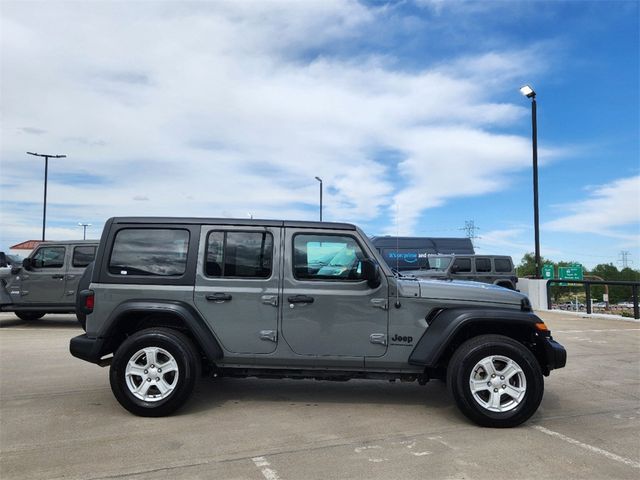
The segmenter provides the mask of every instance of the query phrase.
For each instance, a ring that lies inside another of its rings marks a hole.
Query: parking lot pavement
[[[443,383],[435,380],[425,386],[377,381],[324,382],[292,380],[222,379],[202,380],[189,404],[173,417],[153,419],[135,417],[121,408],[109,390],[108,370],[74,359],[68,352],[68,340],[81,332],[72,315],[48,315],[42,320],[25,323],[8,314],[0,314],[0,479],[194,478],[275,480],[310,479],[495,479],[640,478],[640,323],[615,320],[590,319],[554,313],[541,313],[557,339],[568,349],[568,365],[546,379],[545,396],[538,413],[524,426],[507,430],[485,429],[472,425],[457,411]]]

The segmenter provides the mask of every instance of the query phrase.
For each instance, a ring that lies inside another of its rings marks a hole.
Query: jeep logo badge
[[[411,344],[413,340],[413,337],[409,336],[401,336],[397,334],[395,334],[391,339],[392,342],[396,342],[405,343]]]

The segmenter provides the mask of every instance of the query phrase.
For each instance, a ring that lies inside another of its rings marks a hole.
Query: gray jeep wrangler
[[[286,221],[185,218],[113,218],[106,221],[88,288],[79,292],[79,301],[87,316],[86,333],[70,340],[71,355],[102,366],[110,365],[110,383],[114,395],[125,409],[142,416],[165,416],[183,405],[190,395],[202,369],[215,376],[344,380],[356,378],[416,381],[422,385],[432,378],[445,379],[456,403],[467,417],[482,426],[511,427],[526,421],[537,410],[544,392],[543,376],[566,363],[566,350],[553,340],[543,321],[533,314],[528,300],[523,294],[484,284],[426,281],[393,273],[362,231],[351,224]]]
[[[421,278],[456,280],[465,280],[488,283],[514,290],[516,289],[517,277],[511,257],[500,255],[469,255],[440,254],[436,255],[428,255],[427,267],[417,270],[403,271],[407,275],[412,275]]]
[[[36,320],[48,313],[76,313],[76,294],[80,280],[87,266],[93,261],[98,244],[96,240],[80,240],[76,241],[41,242],[28,257],[23,260],[22,267],[12,264],[0,269],[0,311],[12,311],[22,320]]]

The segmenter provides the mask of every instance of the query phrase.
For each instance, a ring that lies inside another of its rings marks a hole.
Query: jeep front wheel
[[[167,328],[151,328],[136,333],[127,338],[117,350],[110,368],[110,380],[111,388],[118,402],[126,409],[139,416],[155,417],[169,415],[183,405],[188,399],[200,374],[200,357],[192,341],[180,332]]]
[[[447,378],[450,391],[462,413],[477,424],[489,427],[512,427],[523,423],[535,413],[542,399],[544,388],[542,371],[534,355],[522,344],[508,337],[497,335],[484,335],[470,339],[458,348],[450,361],[447,373]]]

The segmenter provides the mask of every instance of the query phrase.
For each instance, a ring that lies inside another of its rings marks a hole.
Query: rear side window
[[[109,264],[109,273],[116,275],[175,276],[179,276],[185,274],[189,240],[189,231],[181,229],[132,229],[119,230],[115,238]]]
[[[475,261],[476,268],[476,272],[490,272],[491,270],[491,262],[489,258],[477,258]]]
[[[456,273],[466,273],[471,272],[471,259],[467,258],[459,258],[454,261],[454,266],[458,268],[457,269]]]
[[[205,267],[205,274],[210,277],[243,278],[269,278],[272,272],[273,252],[273,236],[268,232],[230,232],[215,231],[208,234]]]
[[[94,260],[95,256],[96,246],[80,246],[74,248],[73,252],[72,263],[73,267],[85,267]]]
[[[41,247],[32,258],[34,268],[62,268],[64,265],[65,251],[65,247]]]
[[[497,258],[495,259],[494,260],[495,268],[496,272],[505,273],[511,272],[512,270],[512,265],[510,260],[508,259],[501,259]]]

